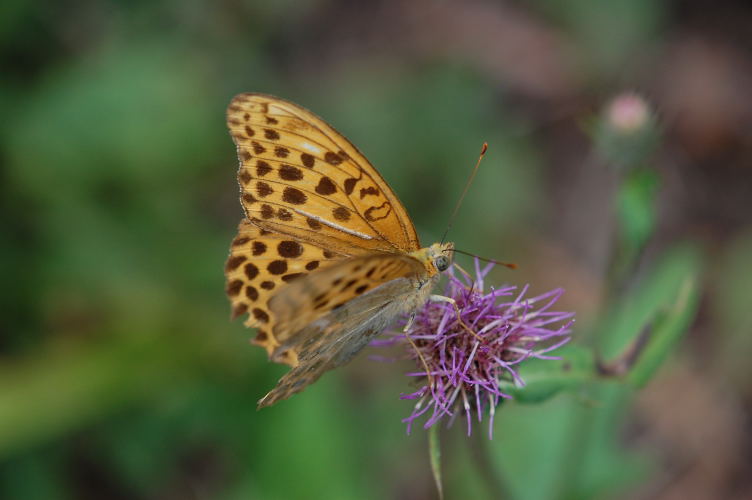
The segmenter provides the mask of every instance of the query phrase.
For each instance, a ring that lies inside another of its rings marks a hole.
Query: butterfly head
[[[452,255],[454,247],[454,243],[435,243],[428,247],[423,248],[411,254],[423,263],[429,275],[433,276],[448,269],[452,261]]]

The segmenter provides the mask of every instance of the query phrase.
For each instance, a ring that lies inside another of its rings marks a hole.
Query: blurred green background
[[[460,249],[519,263],[519,271],[495,270],[493,283],[531,284],[532,294],[562,285],[567,291],[558,308],[577,311],[575,334],[593,330],[613,297],[604,291],[614,236],[614,200],[619,174],[599,155],[589,126],[615,94],[636,89],[652,103],[662,123],[663,136],[650,161],[662,179],[656,195],[656,231],[625,283],[647,273],[656,256],[681,244],[705,256],[698,318],[652,383],[621,405],[581,392],[559,395],[540,406],[506,405],[499,410],[490,449],[496,477],[518,498],[749,498],[752,323],[748,314],[752,271],[752,9],[746,1],[591,0],[350,2],[342,0],[134,2],[81,0],[68,2],[7,0],[0,5],[0,96],[1,310],[0,317],[0,499],[140,499],[435,498],[423,428],[406,437],[402,420],[412,403],[397,399],[408,387],[405,364],[377,364],[363,355],[294,398],[257,413],[255,404],[285,370],[247,342],[253,332],[230,320],[222,267],[241,212],[235,176],[238,162],[224,123],[225,107],[236,92],[266,92],[293,100],[327,119],[365,152],[405,203],[425,244],[438,240],[483,141],[490,149],[450,236]],[[446,498],[494,498],[480,453],[483,425],[470,440],[458,424],[442,434]],[[599,423],[586,440],[578,432],[582,421]]]

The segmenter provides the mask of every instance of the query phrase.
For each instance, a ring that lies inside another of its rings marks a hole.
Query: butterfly
[[[268,406],[303,390],[327,371],[347,363],[397,317],[414,312],[430,298],[432,289],[452,261],[453,243],[438,243],[421,248],[414,225],[394,192],[361,152],[334,128],[309,111],[286,100],[264,94],[244,93],[233,98],[227,109],[227,123],[239,157],[238,183],[245,217],[240,223],[225,266],[227,294],[231,302],[233,318],[247,314],[246,326],[258,328],[254,343],[264,347],[272,361],[288,364],[292,367],[259,403],[259,407]]]

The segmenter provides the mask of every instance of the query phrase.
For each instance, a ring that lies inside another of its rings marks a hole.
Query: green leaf
[[[539,403],[548,399],[563,390],[578,390],[583,384],[595,379],[595,368],[592,352],[585,348],[574,345],[567,345],[552,353],[561,356],[561,360],[552,360],[530,359],[521,364],[518,372],[526,384],[524,387],[518,387],[512,382],[503,381],[500,385],[500,389],[504,392],[511,395],[516,401],[524,403]]]
[[[441,458],[439,434],[439,425],[434,425],[429,428],[429,454],[431,467],[433,476],[437,489],[440,500],[443,499],[443,491],[441,471]]]
[[[628,381],[638,387],[644,386],[651,378],[672,351],[690,325],[695,316],[699,300],[699,294],[696,276],[688,276],[682,284],[673,303],[665,310],[659,312],[652,326],[648,341],[628,375]]]
[[[701,264],[697,250],[690,246],[680,246],[666,253],[644,280],[607,315],[600,327],[599,348],[604,366],[619,367],[631,371],[628,381],[641,385],[646,382],[679,341],[695,314],[697,303],[697,285]],[[614,368],[616,374],[621,370]]]

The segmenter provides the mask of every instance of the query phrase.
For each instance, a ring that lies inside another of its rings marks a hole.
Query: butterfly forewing
[[[318,242],[344,254],[378,250],[410,252],[420,248],[414,227],[398,199],[375,169],[349,141],[312,113],[290,102],[261,94],[242,94],[235,97],[228,107],[228,125],[237,147],[241,164],[238,177],[242,192],[241,201],[249,218],[263,228],[288,234],[307,241]]]

